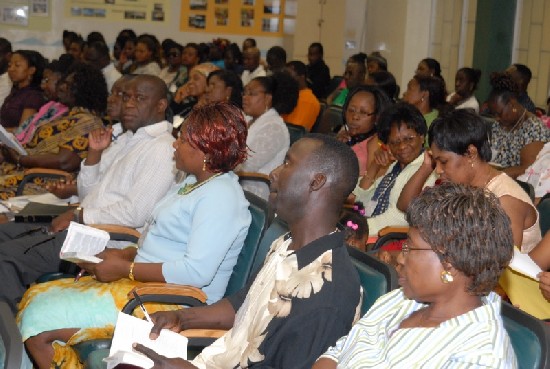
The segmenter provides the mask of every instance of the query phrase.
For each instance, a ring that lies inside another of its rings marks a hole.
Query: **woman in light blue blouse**
[[[27,349],[40,369],[49,367],[53,359],[64,368],[78,368],[77,357],[69,346],[82,340],[110,336],[118,313],[126,302],[126,294],[140,282],[164,282],[190,285],[200,288],[207,294],[209,303],[219,300],[223,295],[247,233],[251,218],[247,203],[237,177],[231,170],[245,159],[247,130],[243,114],[238,108],[226,103],[217,103],[195,109],[183,125],[179,139],[174,143],[176,168],[189,174],[187,178],[169,192],[154,210],[137,247],[120,250],[108,249],[97,256],[104,260],[98,264],[81,264],[92,275],[78,281],[62,280],[38,285],[28,290],[20,305],[18,320]],[[66,346],[51,343],[55,341],[68,342]]]

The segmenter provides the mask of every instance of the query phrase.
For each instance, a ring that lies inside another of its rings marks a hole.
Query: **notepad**
[[[74,222],[70,222],[67,235],[60,251],[60,258],[69,261],[76,263],[85,262],[98,263],[103,260],[95,256],[95,255],[103,251],[110,239],[109,233],[105,231]]]
[[[188,339],[180,334],[164,329],[156,340],[149,339],[149,335],[153,324],[146,321],[124,313],[119,312],[109,356],[103,360],[107,363],[107,369],[111,369],[121,363],[133,365],[148,369],[153,367],[153,361],[144,355],[133,350],[132,343],[139,343],[150,348],[159,354],[171,358],[178,358],[187,359],[187,349]]]

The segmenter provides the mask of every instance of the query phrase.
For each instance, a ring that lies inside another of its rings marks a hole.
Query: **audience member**
[[[268,50],[266,55],[267,69],[267,73],[272,74],[276,72],[281,71],[285,68],[286,64],[286,59],[287,57],[285,49],[280,46],[273,46]]]
[[[109,50],[106,44],[102,42],[95,42],[93,43],[88,43],[85,47],[82,57],[82,61],[102,71],[104,77],[107,84],[108,91],[111,91],[113,84],[121,77],[121,73],[117,70],[112,62],[110,61]]]
[[[13,85],[10,93],[5,99],[0,111],[0,124],[6,128],[16,128],[29,117],[37,112],[40,107],[44,104],[44,100],[40,85],[42,78],[43,70],[46,62],[42,55],[36,51],[26,50],[19,50],[12,53],[8,68],[8,74]]]
[[[308,62],[307,69],[308,81],[312,90],[314,95],[320,100],[325,99],[327,95],[332,91],[327,91],[331,78],[330,71],[323,58],[324,56],[324,50],[322,44],[314,41],[308,48]]]
[[[248,122],[249,133],[247,139],[247,145],[249,149],[248,159],[236,169],[248,172],[256,172],[268,174],[283,162],[285,154],[288,150],[290,142],[289,133],[281,115],[292,111],[296,105],[298,97],[298,83],[288,74],[281,71],[269,77],[256,77],[244,88],[243,99],[243,110],[250,118]],[[252,181],[242,181],[243,188],[267,200],[269,192],[265,184]]]
[[[160,44],[155,36],[148,34],[141,34],[136,40],[136,45],[134,54],[135,58],[133,65],[129,69],[130,73],[135,74],[147,74],[157,76],[161,72],[160,65],[161,64],[160,57]]]
[[[72,55],[75,60],[77,61],[81,61],[82,55],[83,50],[85,42],[84,41],[80,35],[79,35],[75,38],[74,38],[70,41],[69,48],[67,52],[68,54]]]
[[[417,107],[423,115],[428,126],[443,112],[440,110],[445,110],[446,98],[446,92],[444,80],[437,77],[427,76],[420,74],[416,74],[409,82],[402,100]]]
[[[505,73],[509,75],[513,81],[517,84],[518,88],[517,101],[529,112],[535,114],[536,110],[536,106],[528,95],[527,90],[529,84],[532,77],[532,73],[530,69],[525,65],[516,63],[512,65],[506,69]]]
[[[550,129],[537,117],[521,105],[518,100],[519,91],[516,83],[507,74],[497,73],[492,75],[491,81],[492,89],[488,99],[488,106],[495,119],[492,125],[491,147],[493,152],[492,161],[502,167],[507,174],[514,178],[524,173],[529,166],[534,163],[537,155],[546,142],[550,141]]]
[[[370,235],[377,235],[378,231],[387,225],[400,226],[406,226],[405,213],[398,209],[397,202],[404,186],[415,172],[419,169],[423,161],[423,146],[427,129],[425,121],[421,114],[416,107],[406,103],[398,103],[382,111],[378,119],[378,137],[389,149],[396,161],[391,164],[383,176],[375,180],[374,179],[381,166],[375,161],[368,167],[367,171],[359,185],[355,188],[354,193],[356,200],[364,203]]]
[[[241,51],[236,43],[230,43],[224,51],[224,65],[226,70],[232,71],[238,75],[241,76],[244,69],[243,62],[243,57]]]
[[[320,112],[320,104],[317,98],[307,86],[307,69],[305,64],[300,61],[292,61],[287,64],[287,72],[298,82],[299,94],[296,107],[294,109],[291,113],[281,115],[285,122],[302,126],[309,132],[313,126]]]
[[[270,202],[280,218],[287,222],[290,232],[274,241],[262,268],[251,283],[237,293],[209,306],[189,308],[170,312],[159,312],[151,315],[155,324],[150,335],[155,340],[162,327],[178,331],[191,328],[207,328],[230,329],[226,334],[207,347],[191,362],[179,359],[168,359],[141,345],[135,348],[155,360],[158,366],[169,365],[173,368],[247,367],[280,368],[309,368],[317,357],[340,336],[348,331],[358,314],[361,297],[358,276],[346,250],[343,232],[338,231],[337,225],[342,204],[357,181],[357,161],[352,151],[332,138],[324,135],[313,135],[296,142],[287,153],[285,163],[271,173],[271,187]]]
[[[360,53],[351,56],[347,62],[344,74],[345,88],[338,88],[327,97],[327,103],[336,106],[343,106],[346,100],[349,91],[360,85],[364,84],[366,75],[366,67],[365,62],[366,58],[366,54]]]
[[[415,367],[440,368],[481,366],[495,368],[516,368],[518,363],[501,315],[501,299],[493,290],[501,273],[512,258],[513,241],[508,218],[495,196],[479,188],[453,184],[446,184],[425,190],[411,205],[407,212],[407,220],[411,226],[399,260],[398,270],[401,287],[379,298],[367,313],[352,329],[347,336],[343,337],[319,358],[313,369],[326,369],[339,367],[356,368],[411,368]]]
[[[428,76],[442,78],[441,73],[441,68],[440,64],[436,59],[430,58],[426,58],[420,61],[415,72],[415,75],[427,77]]]
[[[205,96],[205,102],[210,103],[227,101],[238,107],[240,109],[242,109],[243,88],[241,80],[238,75],[231,71],[227,70],[215,70],[207,76],[207,86]]]
[[[447,96],[447,102],[448,102],[457,109],[472,109],[477,113],[479,113],[479,103],[474,94],[482,72],[478,69],[464,67],[458,70],[455,77],[455,91]]]
[[[102,33],[98,31],[93,31],[89,33],[86,39],[86,44],[90,45],[91,44],[97,42],[102,42],[103,44],[107,44],[105,39]]]
[[[9,94],[12,88],[12,83],[8,73],[8,66],[11,58],[12,52],[12,48],[11,44],[7,39],[0,37],[0,109],[3,104],[5,99]]]
[[[379,51],[375,51],[373,52],[367,56],[367,74],[370,75],[376,72],[387,71],[387,60],[383,57]]]
[[[63,46],[65,50],[65,53],[69,53],[70,46],[73,41],[73,40],[77,40],[77,39],[82,37],[76,33],[76,32],[68,30],[63,30],[62,39]]]
[[[349,245],[364,251],[366,251],[366,244],[369,234],[367,221],[365,217],[365,212],[363,204],[359,202],[353,204],[352,209],[344,209],[344,210],[339,222],[345,233],[345,242]]]
[[[242,81],[244,87],[252,80],[257,77],[266,76],[266,72],[264,68],[260,63],[260,52],[258,48],[254,47],[247,49],[243,51],[243,62],[244,70],[241,76]]]
[[[220,69],[211,63],[202,63],[192,68],[189,74],[190,78],[187,82],[177,90],[171,103],[170,107],[174,115],[178,115],[184,118],[188,115],[191,110],[203,97],[206,91],[207,83],[207,78],[210,73]]]
[[[379,148],[378,137],[376,133],[377,129],[377,122],[382,112],[390,105],[390,101],[386,94],[376,87],[372,86],[358,86],[350,92],[344,105],[342,113],[344,124],[337,136],[339,140],[348,144],[356,154],[359,162],[359,176],[365,176],[369,167],[371,166],[374,160],[375,153]],[[380,169],[373,174],[372,180],[376,179],[379,174],[383,174]],[[363,182],[369,180],[368,178],[363,178]]]
[[[242,48],[243,54],[247,49],[251,48],[255,48],[257,45],[256,40],[253,38],[246,38],[243,42]]]
[[[134,65],[136,42],[136,36],[125,36],[121,36],[121,42],[124,44],[123,49],[118,60],[115,64],[117,68],[122,74],[126,74],[130,73],[130,68]]]
[[[399,87],[396,82],[395,78],[390,72],[384,71],[378,71],[370,73],[369,74],[366,79],[365,84],[375,86],[381,89],[387,96],[392,102],[396,102],[398,98],[399,92]]]
[[[162,69],[158,76],[170,87],[176,77],[181,78],[185,78],[187,75],[187,68],[182,63],[182,58],[183,46],[180,44],[172,41],[172,42],[167,43],[166,47],[165,56],[167,63],[166,67]]]
[[[37,224],[11,223],[0,225],[0,278],[7,283],[0,284],[0,300],[6,301],[14,311],[26,288],[44,273],[57,271],[59,267],[59,252],[66,236],[66,229],[71,221],[87,224],[114,224],[137,228],[141,231],[153,208],[165,194],[174,182],[173,164],[166,159],[173,155],[171,124],[163,119],[167,105],[165,83],[157,77],[139,74],[125,85],[121,118],[126,132],[111,143],[112,132],[110,128],[98,130],[93,136],[93,149],[89,150],[87,158],[82,163],[77,182],[81,206],[74,210],[70,210],[53,220],[49,227],[37,227]]]
[[[55,357],[62,358],[54,365],[63,368],[75,368],[76,355],[68,354],[69,345],[51,345],[56,341],[78,343],[79,339],[104,338],[112,335],[118,311],[122,309],[128,293],[140,282],[163,282],[194,286],[202,289],[208,297],[207,303],[213,303],[222,298],[246,236],[251,219],[242,189],[232,169],[246,158],[246,123],[241,110],[226,103],[218,103],[194,109],[182,127],[180,138],[174,143],[176,168],[189,174],[184,182],[173,187],[156,206],[139,243],[140,247],[104,251],[97,256],[104,260],[98,264],[88,263],[79,264],[93,276],[85,277],[75,283],[71,278],[33,286],[24,296],[18,316],[25,345],[39,368],[49,368],[54,357],[54,347],[59,348]],[[37,323],[47,311],[47,322]],[[149,304],[147,308],[150,312],[156,309]]]

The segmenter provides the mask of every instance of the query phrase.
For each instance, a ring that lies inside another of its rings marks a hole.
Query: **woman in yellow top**
[[[57,89],[58,100],[69,108],[68,112],[60,117],[39,127],[29,141],[24,145],[27,155],[21,155],[15,150],[6,146],[0,146],[0,198],[4,199],[14,196],[18,185],[23,177],[23,168],[40,167],[54,169],[59,169],[71,172],[75,171],[79,168],[81,160],[86,157],[88,145],[88,135],[92,130],[104,126],[101,117],[105,110],[107,97],[107,86],[101,71],[85,64],[76,64],[69,70],[67,76],[58,82]],[[40,191],[41,180],[31,186],[29,193],[36,193]]]

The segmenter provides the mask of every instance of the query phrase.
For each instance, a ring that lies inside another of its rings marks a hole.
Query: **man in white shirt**
[[[143,226],[156,204],[174,183],[173,148],[172,125],[163,118],[167,105],[165,83],[157,76],[141,75],[133,78],[124,85],[121,119],[126,132],[111,143],[112,128],[95,131],[90,135],[88,157],[82,162],[78,182],[79,195],[82,200],[81,207],[66,212],[53,220],[49,228],[34,224],[11,223],[0,225],[0,280],[5,281],[0,286],[0,299],[8,302],[14,311],[27,286],[44,273],[58,271],[60,262],[59,252],[66,235],[65,230],[71,221],[87,224],[113,224],[139,228]]]
[[[82,56],[83,61],[101,70],[106,80],[108,91],[111,91],[114,82],[120,78],[121,74],[110,60],[109,49],[105,43],[98,41],[85,46]]]
[[[254,78],[262,76],[266,76],[266,72],[264,68],[260,63],[260,53],[259,48],[253,47],[247,49],[243,54],[243,60],[244,70],[241,77],[243,85],[244,87]]]
[[[2,106],[5,99],[9,94],[12,87],[12,83],[7,72],[9,61],[11,57],[12,49],[11,43],[5,38],[0,38],[0,107]]]

